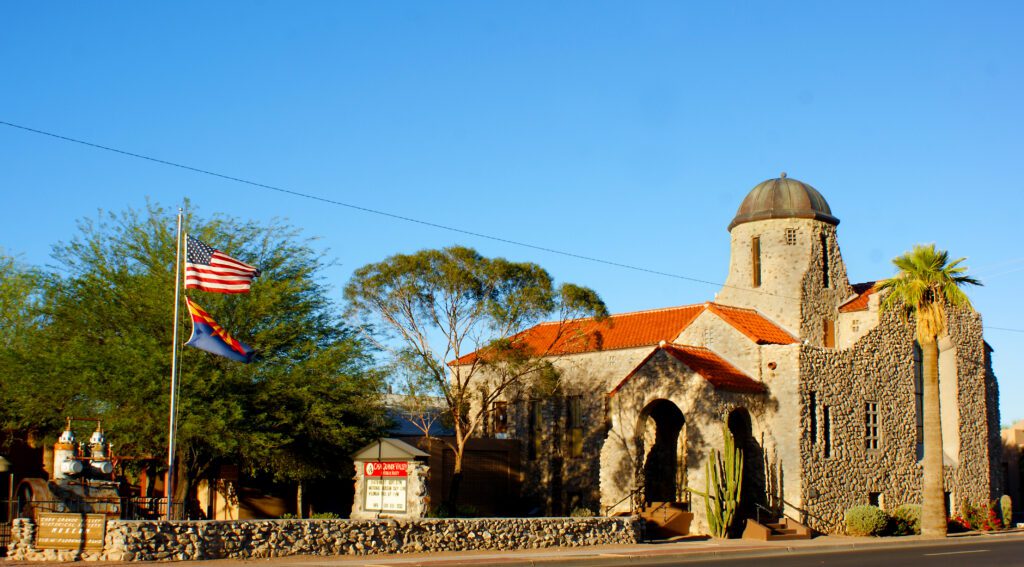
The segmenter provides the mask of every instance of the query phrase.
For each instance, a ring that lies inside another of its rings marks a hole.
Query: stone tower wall
[[[811,219],[788,218],[763,220],[736,225],[731,232],[731,249],[729,273],[725,284],[715,300],[722,304],[756,309],[796,336],[804,337],[808,312],[822,307],[815,300],[812,305],[801,305],[801,299],[820,299],[834,311],[839,303],[852,295],[835,238],[835,226]],[[821,281],[821,234],[826,236],[829,249],[829,265],[830,287],[818,289],[812,298],[804,294],[806,277],[812,275]],[[755,236],[760,238],[761,286],[753,287],[753,256],[750,243]],[[787,229],[795,231],[795,245],[787,242]]]
[[[811,345],[800,348],[801,385],[801,428],[800,453],[803,464],[803,493],[810,527],[825,532],[842,532],[845,510],[855,505],[868,503],[870,493],[879,493],[882,507],[889,510],[902,503],[920,503],[921,470],[919,465],[914,394],[913,332],[911,326],[902,322],[896,313],[882,313],[880,324],[848,349],[830,349]],[[957,352],[956,386],[959,411],[959,451],[958,464],[945,467],[945,481],[955,510],[963,497],[980,504],[992,496],[992,430],[998,431],[996,401],[989,391],[992,381],[983,363],[981,318],[975,314],[960,314],[951,321],[949,338]],[[878,404],[880,435],[879,449],[865,448],[865,405],[869,400]]]

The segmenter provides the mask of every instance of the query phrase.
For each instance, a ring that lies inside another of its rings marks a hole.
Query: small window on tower
[[[752,287],[759,287],[761,284],[761,253],[760,238],[756,236],[752,238],[751,245],[752,267]]]
[[[854,333],[859,332],[860,327],[860,323],[858,319],[854,319],[851,323],[851,329]]]
[[[835,322],[830,319],[823,319],[823,346],[827,348],[834,348],[836,344]]]
[[[793,228],[786,228],[785,231],[785,239],[787,245],[797,245],[797,229]]]

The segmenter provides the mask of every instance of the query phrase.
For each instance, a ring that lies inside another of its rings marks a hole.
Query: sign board
[[[102,514],[68,514],[39,512],[37,522],[36,547],[42,549],[102,549],[105,535],[106,516]]]
[[[408,477],[408,462],[377,462],[366,462],[364,465],[364,474],[368,477]]]
[[[370,511],[393,512],[405,512],[407,499],[407,478],[366,477],[364,480],[365,484],[364,510]]]
[[[407,490],[408,462],[392,462],[370,461],[363,464],[365,489],[364,504],[364,510],[370,511],[393,512],[406,512]]]

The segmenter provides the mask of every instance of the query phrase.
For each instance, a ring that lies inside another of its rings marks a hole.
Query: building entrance
[[[675,404],[667,400],[662,399],[650,403],[642,412],[638,430],[642,451],[637,453],[642,456],[642,478],[644,490],[644,498],[646,502],[678,502],[685,499],[682,494],[685,482],[682,476],[684,451],[681,446],[681,432],[685,422],[684,416]]]

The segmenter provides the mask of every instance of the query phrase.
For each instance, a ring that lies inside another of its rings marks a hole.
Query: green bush
[[[572,509],[570,513],[570,517],[575,517],[579,518],[586,517],[592,517],[596,516],[593,510],[585,507],[577,507]]]
[[[845,515],[846,530],[849,535],[860,536],[870,536],[879,535],[884,532],[888,524],[888,516],[876,506],[866,505],[860,505],[848,509]]]
[[[341,517],[339,514],[331,512],[323,512],[319,513],[314,513],[310,515],[310,519],[340,519]]]
[[[894,509],[890,514],[891,522],[891,531],[892,535],[900,536],[907,535],[920,535],[921,506],[916,504],[903,504]]]

